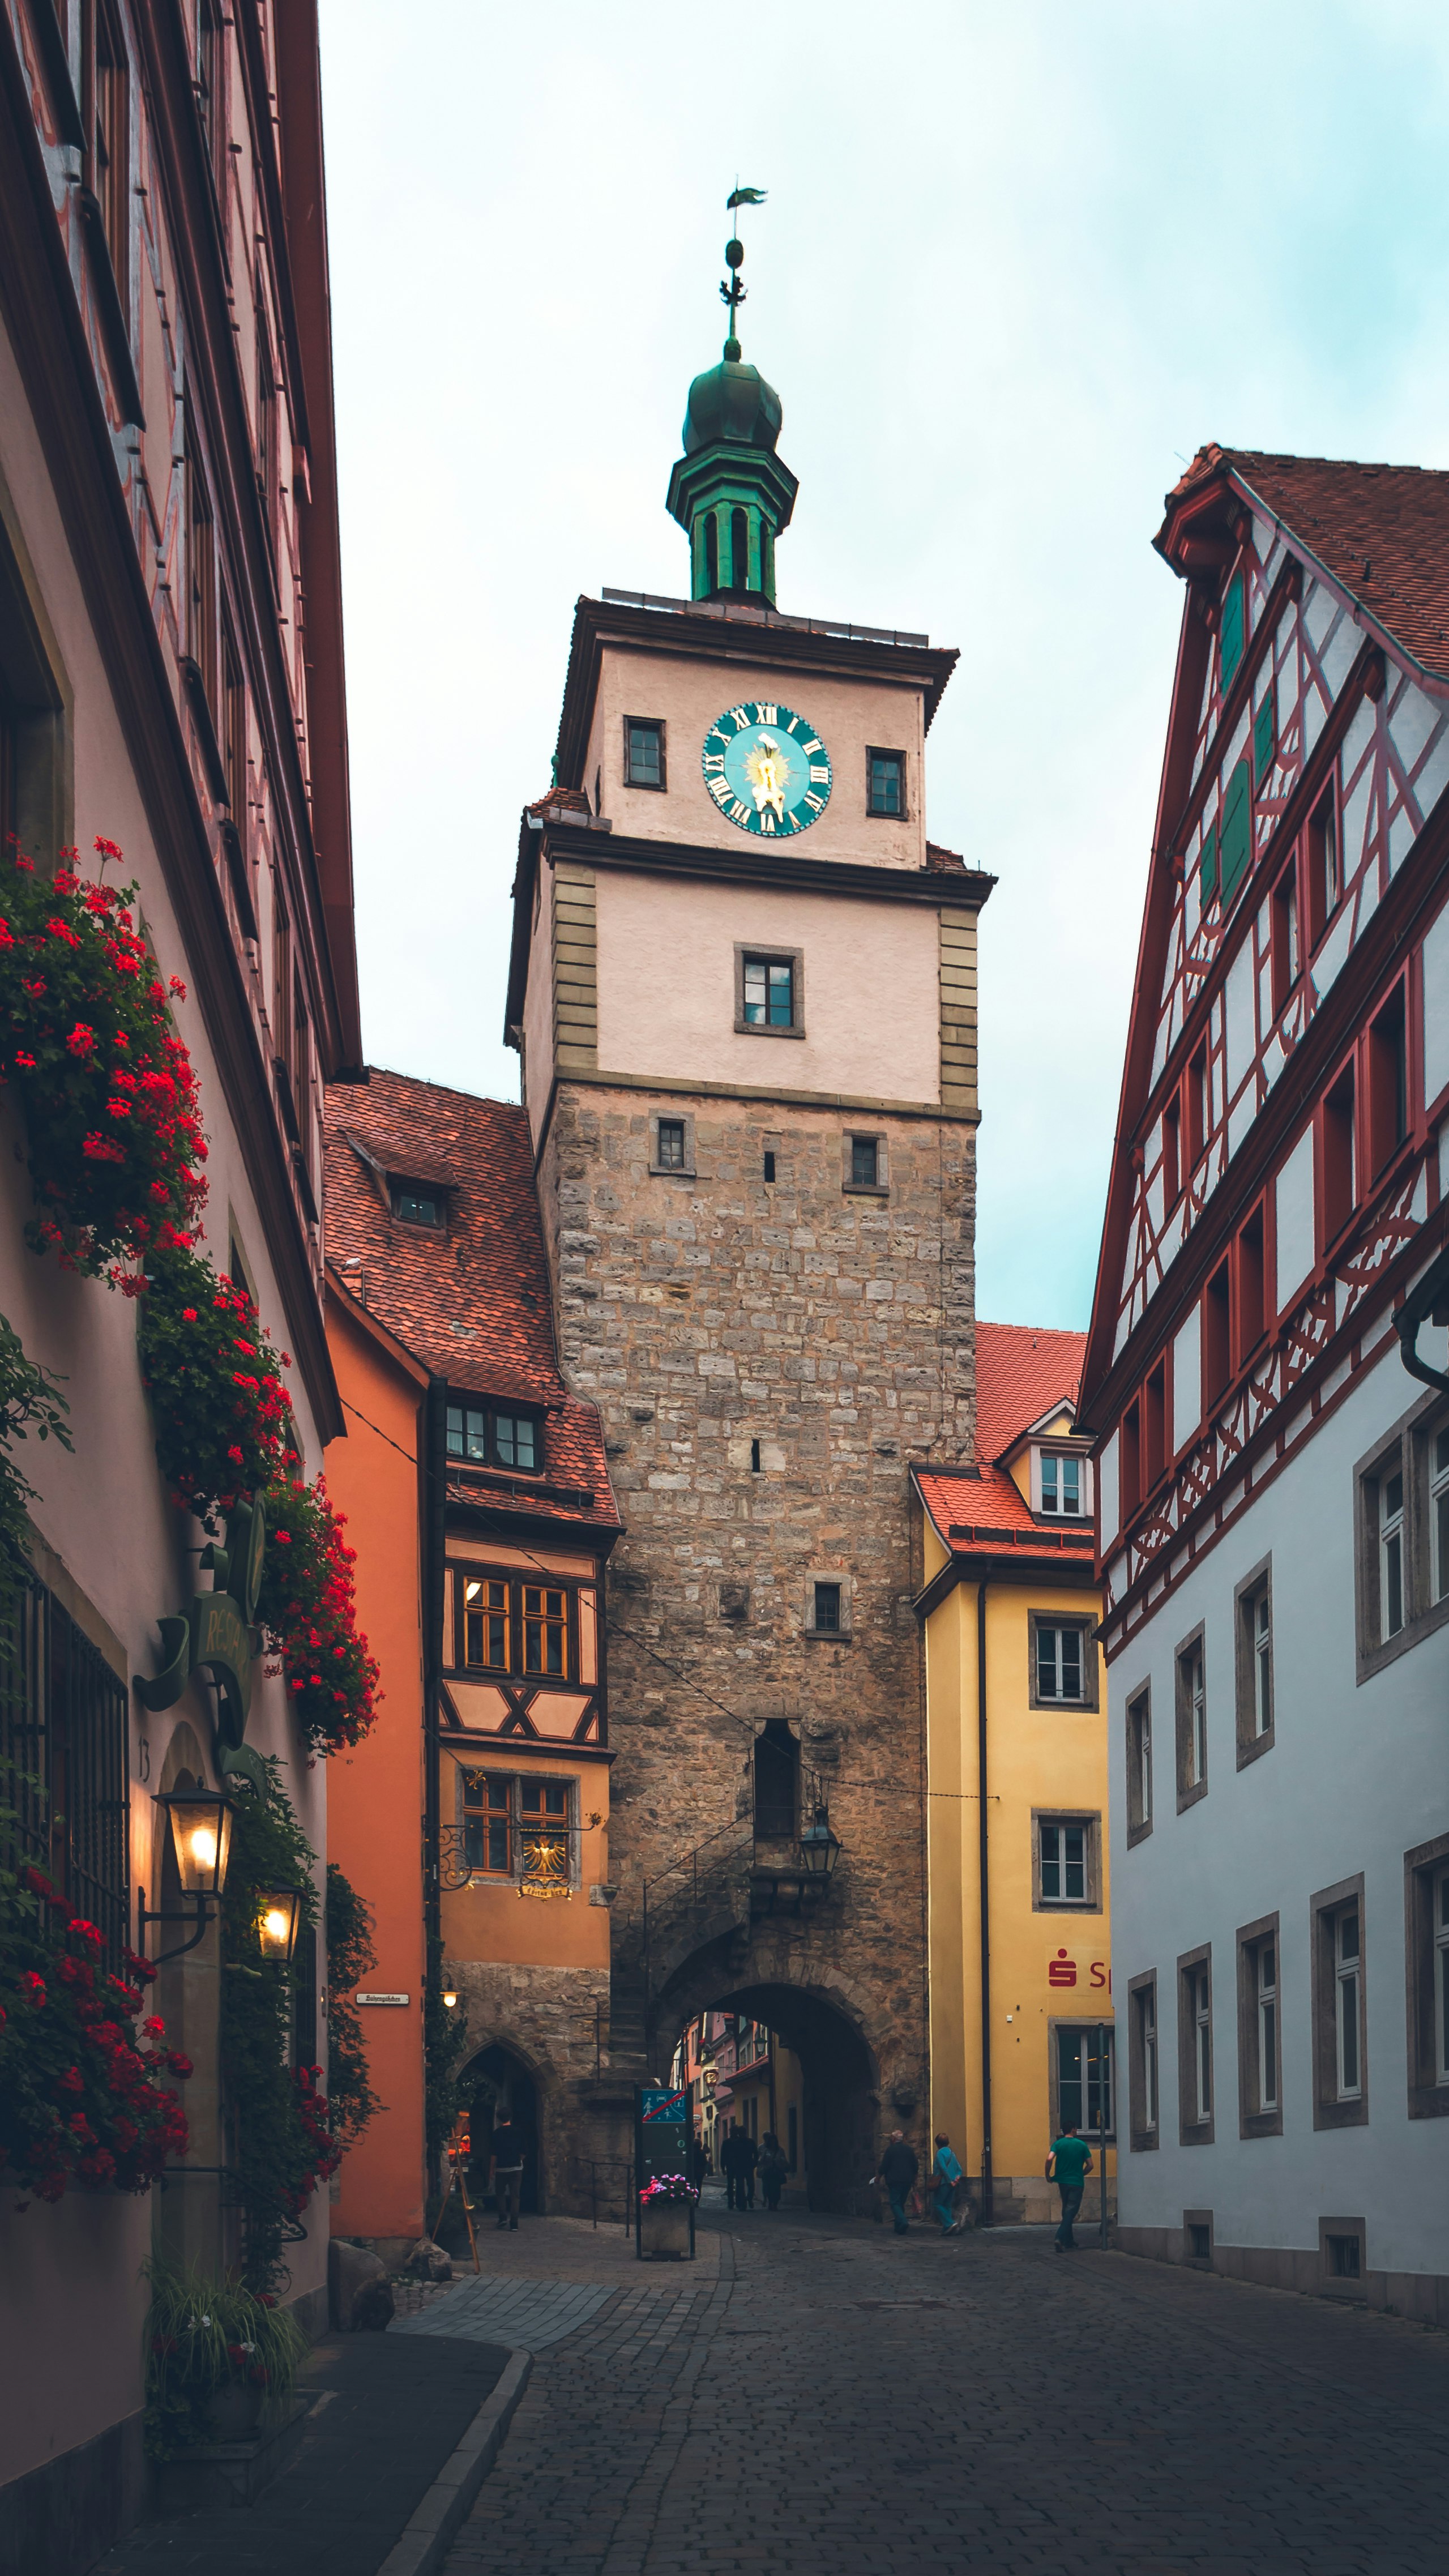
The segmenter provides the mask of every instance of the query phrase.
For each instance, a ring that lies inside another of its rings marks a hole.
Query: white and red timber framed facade
[[[1449,1523],[1437,1492],[1446,1395],[1405,1375],[1394,1317],[1449,1235],[1449,620],[1449,475],[1204,449],[1170,497],[1157,545],[1187,590],[1082,1403],[1097,1442],[1103,1649],[1112,1669],[1114,1973],[1133,2108],[1119,2186],[1123,2239],[1133,2249],[1439,2317],[1449,2314],[1449,2231],[1436,2182],[1448,2109],[1449,1797],[1441,1737],[1449,1642]]]
[[[359,1067],[317,23],[312,0],[7,0],[0,8],[0,839],[13,831],[43,874],[74,844],[88,874],[96,835],[118,842],[159,973],[178,978],[174,1021],[195,1066],[209,1151],[202,1250],[251,1290],[273,1341],[291,1354],[292,1424],[309,1478],[344,1425],[322,1320],[321,1085]],[[13,1093],[4,1094],[0,1305],[29,1354],[65,1382],[75,1454],[31,1443],[32,1604],[50,1647],[2,1710],[59,1778],[77,1747],[55,1671],[83,1667],[102,1760],[72,1772],[65,1832],[51,1854],[65,1893],[83,1825],[97,1824],[96,1909],[152,1952],[168,1935],[138,1929],[138,1903],[166,1905],[167,1815],[154,1801],[184,1777],[217,1783],[212,1698],[198,1677],[167,1710],[144,1708],[131,1684],[156,1672],[159,1621],[196,1593],[201,1534],[164,1489],[136,1355],[136,1305],[24,1248],[30,1196]],[[52,2208],[0,2196],[0,2339],[19,2355],[0,2430],[0,2562],[67,2572],[91,2564],[145,2506],[141,2263],[155,2242],[214,2273],[236,2256],[238,2219],[221,2201],[230,2109],[217,2082],[216,1923],[153,1991],[171,2036],[193,2058],[188,2161],[147,2197],[71,2190]],[[280,1679],[256,1660],[247,1744],[273,1757],[322,1872],[326,1768],[308,1764]],[[326,2194],[312,2197],[283,2295],[313,2333],[327,2320]],[[298,2063],[320,2053],[325,1968],[299,1986]]]

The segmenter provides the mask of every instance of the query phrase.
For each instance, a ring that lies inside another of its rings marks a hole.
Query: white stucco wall
[[[1217,2244],[1317,2250],[1320,2215],[1363,2215],[1368,2269],[1449,2274],[1449,2203],[1444,2190],[1446,2126],[1407,2117],[1404,1853],[1449,1828],[1444,1709],[1449,1705],[1449,1629],[1434,1631],[1361,1686],[1356,1683],[1353,1467],[1417,1397],[1395,1351],[1368,1372],[1349,1398],[1111,1667],[1114,1988],[1125,2079],[1128,1980],[1156,1969],[1161,2077],[1159,2148],[1121,2154],[1120,2215],[1127,2227],[1181,2228],[1185,2208],[1211,2208]],[[1363,1871],[1368,2125],[1319,2132],[1313,2128],[1309,1898]],[[1283,2136],[1239,2139],[1235,1934],[1273,1910],[1279,1911]],[[1235,1766],[1233,1587],[1271,1551],[1276,1721],[1274,1746],[1240,1771]],[[1212,1942],[1216,2136],[1213,2146],[1178,2144],[1177,1957]],[[1179,1815],[1175,1810],[1173,1743],[1174,1649],[1202,1621],[1205,1627],[1209,1794]],[[1152,1687],[1156,1819],[1149,1838],[1127,1848],[1123,1710],[1146,1680]]]

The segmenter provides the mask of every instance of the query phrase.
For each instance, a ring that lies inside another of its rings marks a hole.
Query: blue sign
[[[674,2124],[683,2126],[687,2120],[688,2091],[671,2092],[641,2087],[639,2097],[641,2122],[651,2125]]]

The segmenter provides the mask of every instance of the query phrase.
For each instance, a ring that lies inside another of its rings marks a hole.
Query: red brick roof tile
[[[1065,1541],[1079,1540],[1085,1534],[1066,1529],[1042,1528],[1014,1480],[998,1462],[1031,1425],[1062,1404],[1074,1408],[1087,1338],[1080,1333],[979,1322],[976,1329],[978,1474],[964,1469],[918,1469],[915,1481],[943,1543],[960,1549],[963,1531],[977,1532],[991,1544],[1023,1544],[1056,1557]]]
[[[428,1368],[462,1393],[528,1402],[545,1410],[542,1491],[520,1478],[508,1486],[463,1480],[450,1498],[516,1515],[522,1507],[547,1519],[619,1526],[597,1410],[568,1394],[558,1368],[553,1336],[551,1297],[533,1178],[531,1140],[523,1108],[466,1094],[380,1069],[370,1069],[366,1085],[338,1088],[327,1097],[325,1195],[329,1263],[352,1293]],[[395,1220],[359,1147],[390,1175],[445,1184],[449,1191],[447,1228],[437,1233]]]
[[[1225,470],[1321,562],[1330,575],[1427,671],[1449,679],[1449,471],[1209,447],[1202,448],[1167,498],[1168,512],[1200,483]]]

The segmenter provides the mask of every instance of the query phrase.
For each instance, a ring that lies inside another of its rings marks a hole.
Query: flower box
[[[640,2210],[639,2249],[643,2259],[688,2259],[691,2254],[691,2226],[692,2204],[687,2200],[675,2200],[661,2196],[642,2199]]]

